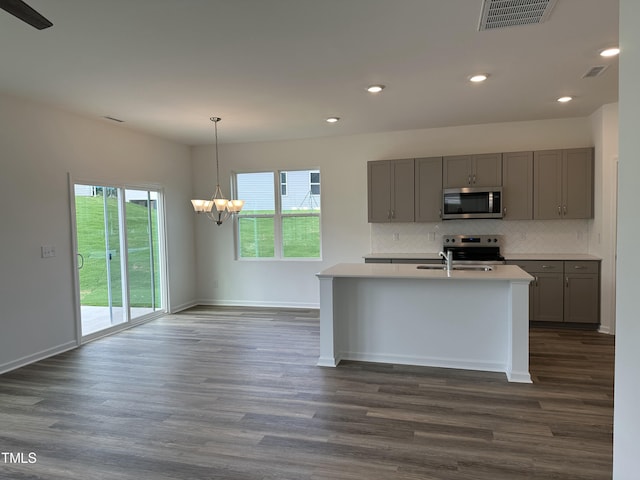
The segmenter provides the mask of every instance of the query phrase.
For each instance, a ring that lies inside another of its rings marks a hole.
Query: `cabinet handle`
[[[574,264],[574,269],[578,270],[581,269],[586,269],[586,267],[585,266],[575,265]]]
[[[389,210],[388,211],[387,217],[389,221],[392,217],[391,214],[392,216],[392,212],[393,211]]]
[[[391,219],[394,219],[395,217],[395,210],[391,210]]]
[[[472,183],[475,184],[476,182],[476,175],[474,174],[472,178]]]
[[[547,269],[554,268],[554,266],[548,265],[542,265],[542,267],[540,268]]]
[[[442,218],[442,209],[440,209],[439,212],[439,217]]]
[[[536,276],[534,276],[534,286],[538,287],[536,286],[538,286],[538,277]]]
[[[471,182],[471,175],[468,175],[468,183],[470,186]]]
[[[567,289],[569,286],[569,277],[567,276],[566,275],[565,279]]]
[[[504,207],[503,210],[503,216],[506,216],[507,214],[507,207]]]
[[[563,207],[564,215],[567,215],[567,208],[566,203]]]
[[[561,216],[561,207],[559,204],[557,208],[558,210],[558,215]]]

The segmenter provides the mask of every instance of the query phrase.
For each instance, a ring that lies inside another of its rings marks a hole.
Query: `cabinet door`
[[[537,220],[562,218],[562,150],[534,151],[534,189],[533,191],[534,199],[533,219]]]
[[[502,153],[495,153],[493,154],[487,154],[473,155],[473,162],[471,175],[471,182],[472,186],[483,187],[493,187],[502,185]]]
[[[533,152],[512,152],[503,154],[502,163],[503,197],[502,195],[504,220],[531,220],[533,217]]]
[[[415,197],[414,192],[415,188],[414,175],[414,159],[408,159],[404,160],[395,160],[391,161],[393,174],[391,202],[391,222],[414,222],[414,209]]]
[[[564,267],[565,277],[564,322],[571,322],[598,324],[600,321],[600,291],[599,262],[595,261],[564,261]]]
[[[472,178],[472,155],[462,155],[460,156],[451,156],[443,157],[443,171],[442,182],[443,188],[467,187],[471,186]]]
[[[563,218],[572,219],[593,218],[593,149],[589,148],[582,148],[580,149],[571,149],[563,151]]]
[[[545,322],[562,322],[564,317],[563,280],[563,276],[562,272],[539,272],[531,274],[536,278],[534,280],[533,297],[530,301],[533,303],[531,320]]]
[[[389,222],[391,213],[391,166],[389,161],[372,161],[367,163],[368,189],[368,221],[372,223]]]
[[[415,160],[415,222],[435,222],[440,221],[441,217],[442,201],[442,157],[434,157],[430,158],[420,158]]]
[[[599,278],[598,274],[565,274],[564,322],[585,323],[591,323],[595,324],[599,323]]]

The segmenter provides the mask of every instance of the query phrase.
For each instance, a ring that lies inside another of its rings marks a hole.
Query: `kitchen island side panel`
[[[531,380],[528,371],[528,330],[523,326],[527,323],[528,299],[526,295],[528,282],[524,281],[514,287],[514,282],[485,280],[478,281],[425,278],[421,279],[353,277],[325,277],[320,279],[326,286],[321,288],[321,336],[332,333],[333,345],[321,337],[321,355],[318,366],[335,366],[342,360],[351,360],[505,372],[510,381],[527,383]],[[322,299],[322,293],[330,291],[331,305]]]

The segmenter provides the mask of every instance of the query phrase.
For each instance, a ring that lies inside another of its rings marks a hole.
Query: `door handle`
[[[558,210],[558,215],[561,216],[561,207],[559,204],[557,208]]]
[[[77,252],[77,257],[78,257],[80,261],[77,268],[78,268],[78,270],[82,269],[84,265],[84,258],[82,254],[78,253]]]

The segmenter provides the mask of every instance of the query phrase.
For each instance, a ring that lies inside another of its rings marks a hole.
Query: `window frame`
[[[242,217],[242,212],[233,216],[234,232],[234,242],[235,260],[242,261],[322,261],[323,250],[322,245],[322,199],[321,194],[312,194],[315,198],[319,197],[319,208],[316,214],[302,210],[297,213],[282,213],[282,198],[289,196],[289,172],[309,172],[309,181],[313,172],[317,172],[320,176],[320,186],[322,177],[320,168],[286,168],[253,170],[232,172],[231,177],[232,183],[231,187],[235,198],[239,198],[238,185],[237,180],[239,175],[248,174],[271,173],[273,177],[274,214],[255,214],[244,216],[251,218],[273,218],[274,232],[274,257],[242,257],[241,253],[239,224]],[[319,239],[319,257],[284,257],[283,230],[283,219],[292,217],[318,217]],[[283,196],[281,189],[282,181],[281,174],[286,173],[286,192]]]

